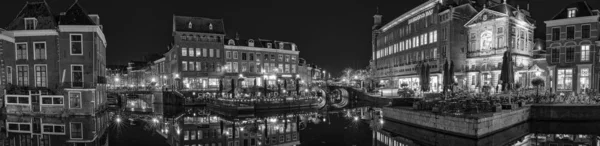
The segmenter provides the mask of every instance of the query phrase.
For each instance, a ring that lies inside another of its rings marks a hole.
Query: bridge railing
[[[318,103],[318,102],[323,99],[319,99],[315,97],[310,97],[306,96],[308,97],[288,98],[258,98],[240,99],[236,99],[216,98],[206,99],[207,103],[208,103],[221,106],[231,106],[231,107],[235,106],[239,107],[250,106],[259,106],[280,105],[296,105],[309,104]]]

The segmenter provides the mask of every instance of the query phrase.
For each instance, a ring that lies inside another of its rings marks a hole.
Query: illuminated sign
[[[410,24],[414,22],[424,18],[433,14],[433,10],[428,10],[430,11],[427,11],[424,13],[418,15],[408,20],[410,21],[408,23]]]

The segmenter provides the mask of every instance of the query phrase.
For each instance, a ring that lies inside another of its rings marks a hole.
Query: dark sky
[[[130,60],[142,60],[143,56],[153,53],[162,53],[166,50],[171,38],[172,22],[172,14],[224,19],[228,35],[234,36],[237,31],[242,38],[261,38],[295,42],[300,50],[300,57],[304,58],[310,63],[318,65],[333,73],[337,73],[346,67],[366,67],[371,55],[370,50],[371,28],[375,11],[378,5],[385,23],[389,21],[425,1],[426,0],[241,0],[237,1],[231,0],[79,0],[83,7],[91,14],[99,14],[108,43],[107,54],[108,64],[124,64]],[[543,28],[543,21],[551,18],[566,5],[579,0],[510,0],[520,3],[524,8],[529,1],[532,15],[538,22],[538,28]],[[2,0],[0,12],[0,26],[5,28],[25,4],[25,0]],[[64,12],[75,0],[46,0],[51,6],[53,13]],[[600,2],[596,0],[587,0],[593,8],[600,8]],[[536,29],[536,38],[540,36],[542,29]]]

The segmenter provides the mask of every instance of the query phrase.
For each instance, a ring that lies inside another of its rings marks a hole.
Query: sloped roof
[[[89,16],[88,14],[77,1],[64,13],[64,15],[59,15],[59,25],[97,25]]]
[[[577,8],[576,15],[576,17],[582,17],[596,15],[594,14],[593,14],[591,6],[588,5],[586,1],[581,1],[573,3],[572,3],[563,8],[559,13],[554,16],[551,20],[555,20],[568,18],[568,10],[571,8]]]
[[[532,24],[535,24],[536,22],[534,19],[526,15],[520,10],[508,4],[502,3],[503,4],[498,4],[487,9],[501,13],[507,14],[508,16],[512,17],[528,22]],[[524,17],[519,17],[519,15],[520,14]]]
[[[240,39],[230,38],[226,38],[224,42],[225,45],[229,45],[229,40],[233,40],[235,42],[235,46],[249,46],[248,40],[253,40],[254,42],[254,47],[263,48],[267,48],[268,45],[266,44],[271,43],[272,45],[272,49],[280,49],[281,42],[283,45],[283,50],[293,50],[292,45],[293,47],[294,43],[288,42],[279,41],[275,40],[270,40],[258,38],[256,39]],[[296,46],[296,51],[299,51],[297,47]]]
[[[24,18],[36,18],[38,23],[36,29],[55,29],[57,24],[54,17],[51,12],[50,8],[46,2],[42,1],[43,2],[27,2],[11,23],[5,28],[8,30],[23,30],[25,29],[25,25]]]
[[[174,15],[173,18],[173,26],[174,31],[193,32],[206,33],[210,33],[225,34],[225,30],[224,23],[222,19],[213,19],[201,17],[180,16]],[[191,29],[189,26],[190,22],[192,25]],[[210,29],[210,25],[212,25],[212,29]]]

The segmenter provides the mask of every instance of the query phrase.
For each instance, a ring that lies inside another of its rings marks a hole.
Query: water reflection
[[[159,103],[154,103],[152,98],[135,98],[126,101],[120,109],[116,109],[91,116],[45,117],[13,115],[2,115],[0,122],[0,145],[20,146],[81,145],[91,146],[122,145],[160,145],[183,146],[251,146],[284,145],[304,145],[317,146],[324,145],[421,146],[445,145],[454,146],[563,146],[600,146],[600,122],[563,122],[535,121],[520,124],[480,138],[471,138],[451,133],[445,133],[419,127],[382,119],[379,108],[352,102],[345,108],[338,108],[330,106],[320,109],[303,109],[269,110],[256,112],[242,113],[212,109],[203,107],[185,107],[165,106]]]
[[[413,125],[409,125],[383,120],[384,122],[371,121],[373,132],[373,146],[430,146],[437,145],[460,146],[470,145],[471,146],[596,146],[600,145],[600,122],[566,122],[534,121],[523,123],[495,133],[476,139],[450,133],[439,132],[417,127]]]
[[[107,121],[111,120],[111,113],[100,113],[93,116],[81,116],[59,117],[44,117],[32,116],[6,115],[2,121],[2,134],[0,134],[0,145],[19,146],[49,146],[54,145],[97,146],[107,145],[108,139],[106,130],[109,125]]]

